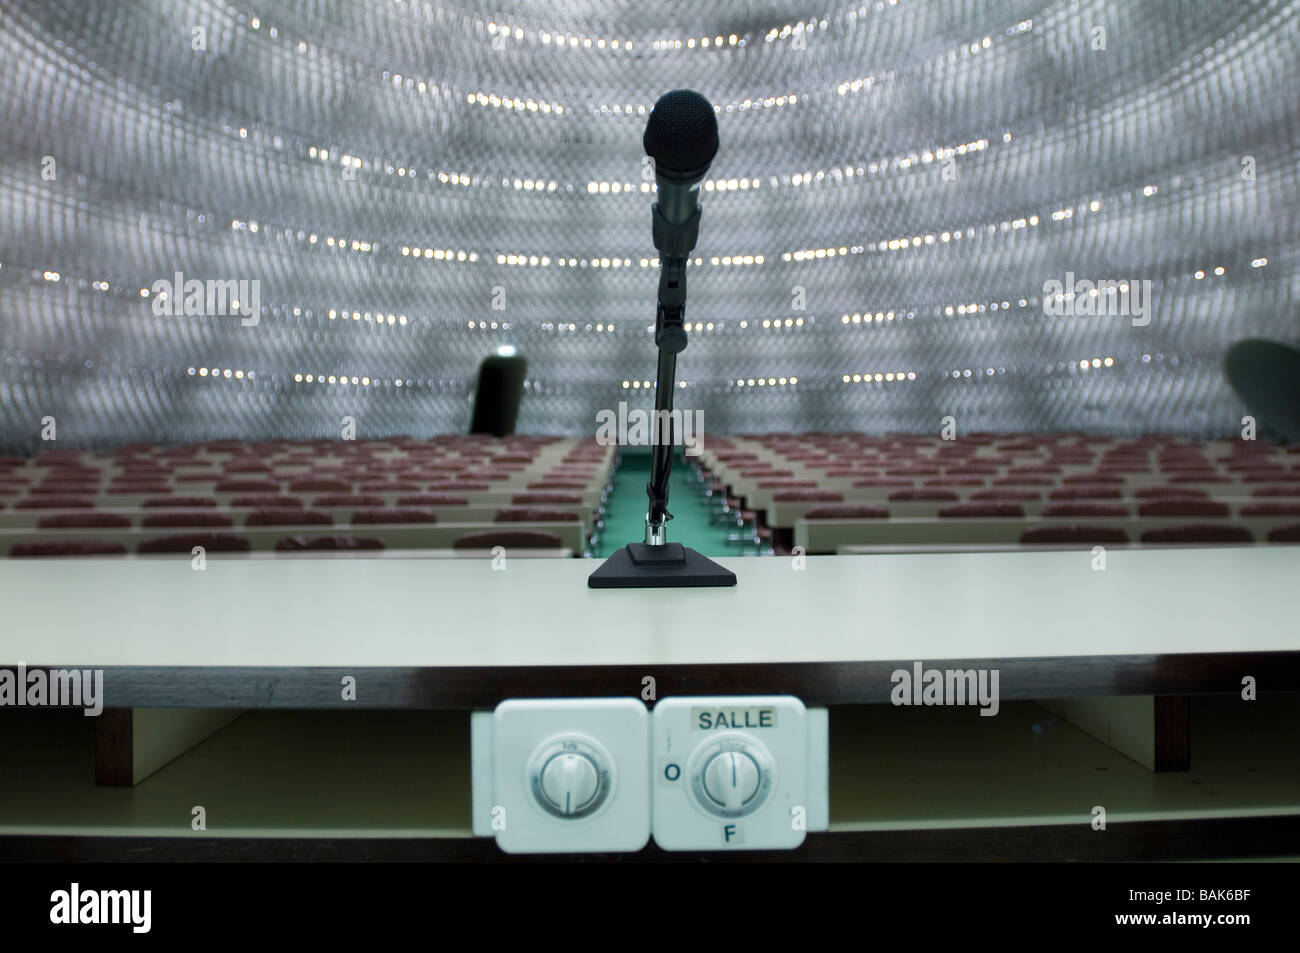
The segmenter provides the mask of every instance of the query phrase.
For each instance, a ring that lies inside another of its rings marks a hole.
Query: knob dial
[[[706,794],[715,804],[728,811],[740,811],[759,792],[760,772],[757,764],[749,754],[739,751],[726,751],[714,755],[705,766],[703,776],[703,787]]]
[[[588,806],[599,790],[599,780],[597,768],[590,758],[580,753],[566,752],[551,757],[541,769],[541,789],[554,812],[569,816],[578,814]]]
[[[705,812],[716,817],[737,818],[752,814],[761,807],[773,789],[775,776],[774,761],[765,746],[753,736],[740,732],[728,731],[714,735],[697,747],[690,760],[688,772],[695,803]]]
[[[525,769],[525,784],[531,791],[536,804],[549,815],[568,821],[580,820],[593,815],[608,802],[615,782],[614,763],[606,749],[593,739],[577,734],[553,736],[535,750]]]

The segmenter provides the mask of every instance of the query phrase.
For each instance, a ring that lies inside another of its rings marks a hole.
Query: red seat
[[[1008,501],[1017,502],[1039,501],[1041,494],[1037,491],[1008,488],[997,488],[995,489],[979,490],[971,493],[969,499],[974,500]]]
[[[251,544],[247,538],[239,535],[223,533],[186,533],[159,537],[140,543],[136,551],[141,554],[190,553],[196,547],[201,547],[208,552],[247,552],[251,550]]]
[[[199,511],[181,511],[150,514],[143,517],[140,523],[141,528],[168,528],[187,527],[228,528],[233,526],[233,519],[227,515],[210,511],[197,510]]]
[[[229,480],[217,482],[215,486],[216,492],[227,493],[263,493],[278,494],[281,488],[279,482],[272,480]]]
[[[1115,545],[1129,543],[1128,535],[1123,529],[1112,527],[1077,525],[1064,525],[1060,526],[1038,527],[1026,530],[1021,535],[1019,541],[1021,545]]]
[[[1055,482],[1050,476],[1021,475],[996,478],[992,482],[993,486],[998,487],[1052,486]]]
[[[1300,485],[1279,485],[1254,488],[1251,492],[1252,497],[1300,497]]]
[[[890,502],[917,501],[957,501],[961,498],[955,491],[938,488],[922,488],[920,489],[908,489],[900,490],[890,493],[888,498]]]
[[[1241,517],[1279,517],[1300,516],[1300,502],[1280,501],[1276,502],[1250,503],[1242,506],[1240,513]]]
[[[556,549],[563,548],[562,540],[556,534],[542,531],[488,531],[468,534],[457,539],[453,544],[454,550],[477,550],[492,549],[499,546],[507,550],[512,549]]]
[[[446,493],[425,493],[399,496],[397,500],[397,505],[402,507],[409,506],[449,506],[468,505],[467,497]]]
[[[1128,508],[1120,505],[1081,502],[1073,503],[1058,503],[1045,506],[1041,512],[1041,516],[1051,518],[1078,517],[1092,517],[1127,518],[1129,514]]]
[[[95,499],[82,497],[69,497],[47,496],[43,497],[22,499],[14,503],[14,509],[95,509]]]
[[[384,550],[385,546],[381,539],[347,535],[306,536],[299,535],[280,538],[275,544],[273,550],[278,552],[297,551]]]
[[[1164,486],[1150,486],[1137,488],[1133,495],[1139,499],[1187,498],[1209,498],[1209,494],[1206,490],[1194,487]]]
[[[507,507],[497,511],[493,522],[562,522],[579,521],[579,515],[571,511],[538,508],[516,507]]]
[[[413,507],[375,507],[359,509],[352,512],[352,525],[373,524],[422,524],[435,523],[438,519],[432,510]]]
[[[231,499],[230,506],[237,508],[302,508],[306,505],[298,498],[285,495],[258,494],[238,496]]]
[[[1196,524],[1148,530],[1142,534],[1141,542],[1153,544],[1170,543],[1253,543],[1254,537],[1248,528],[1234,525]]]
[[[9,556],[14,558],[63,557],[115,555],[125,555],[127,551],[123,544],[96,540],[59,540],[55,541],[32,541],[16,543],[9,549]]]
[[[812,520],[825,519],[882,519],[890,517],[887,507],[856,504],[833,504],[810,507],[804,514],[804,518]]]
[[[1173,517],[1228,517],[1230,513],[1229,506],[1223,502],[1205,499],[1184,499],[1171,498],[1147,501],[1140,504],[1138,515],[1142,518]]]
[[[245,522],[247,526],[332,525],[333,519],[329,513],[301,508],[284,507],[253,510],[248,516]]]
[[[1068,485],[1085,484],[1098,485],[1102,484],[1121,485],[1126,481],[1123,475],[1110,473],[1092,473],[1088,474],[1067,475],[1062,482]]]
[[[299,479],[289,483],[288,489],[292,492],[336,492],[349,493],[352,489],[351,484],[347,482],[322,478]]]
[[[139,504],[145,508],[184,508],[188,509],[203,508],[217,508],[217,501],[212,498],[196,496],[174,496],[164,495],[146,499]]]
[[[350,493],[348,494],[326,494],[315,497],[312,505],[320,507],[376,507],[383,506],[384,502],[382,496]]]
[[[1295,542],[1300,543],[1300,523],[1298,523],[1272,529],[1268,535],[1268,541],[1273,543],[1288,542]]]
[[[132,525],[130,517],[120,514],[97,512],[76,512],[39,517],[37,524],[37,529],[101,528],[105,529],[128,528]]]
[[[563,505],[582,504],[582,499],[580,495],[549,492],[522,492],[512,495],[511,503],[518,505],[534,505],[538,504],[555,505]]]
[[[978,502],[963,502],[941,507],[938,512],[939,518],[1016,518],[1024,516],[1023,509],[1019,503],[1011,502]]]
[[[843,500],[843,494],[839,491],[811,489],[785,489],[774,493],[772,497],[774,502],[815,502],[819,501],[832,502],[838,502]]]
[[[1051,491],[1048,496],[1049,500],[1078,500],[1119,499],[1123,495],[1118,487],[1089,485],[1087,486],[1075,486],[1059,488]]]

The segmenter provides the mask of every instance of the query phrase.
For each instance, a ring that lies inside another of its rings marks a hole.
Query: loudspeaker
[[[484,359],[480,366],[474,403],[470,433],[503,436],[514,433],[524,390],[527,362],[522,356],[491,355]]]

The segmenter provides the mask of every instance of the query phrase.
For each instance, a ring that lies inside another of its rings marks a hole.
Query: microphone
[[[653,234],[661,265],[655,335],[658,356],[651,477],[646,488],[649,505],[644,543],[631,543],[609,557],[588,579],[589,588],[735,586],[735,574],[688,547],[666,540],[667,508],[673,451],[672,417],[677,355],[688,345],[684,319],[687,257],[696,244],[700,219],[699,188],[719,147],[715,110],[701,94],[690,90],[674,90],[659,98],[650,115],[643,137],[644,151],[654,159],[658,197],[652,208]]]
[[[655,246],[665,258],[684,258],[694,248],[698,234],[699,214],[699,188],[719,148],[717,124],[714,109],[705,97],[695,91],[682,89],[668,92],[659,98],[652,110],[643,137],[644,150],[655,162],[657,197],[653,212]]]

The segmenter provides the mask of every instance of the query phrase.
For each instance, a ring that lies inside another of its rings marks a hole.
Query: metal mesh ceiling
[[[359,436],[465,430],[478,360],[511,344],[530,361],[521,431],[592,434],[598,409],[649,405],[656,270],[640,138],[650,106],[666,89],[695,87],[718,107],[721,147],[702,195],[704,218],[690,279],[691,347],[680,357],[678,406],[703,410],[706,431],[937,430],[944,415],[969,429],[1231,433],[1243,411],[1220,369],[1227,345],[1244,336],[1296,337],[1300,175],[1300,22],[1293,3],[1232,0],[1109,3],[1018,0],[890,0],[812,10],[790,3],[571,2],[275,2],[253,7],[200,0],[6,0],[0,4],[0,211],[0,443],[34,450],[48,416],[65,444],[337,435],[341,416],[355,417]],[[1074,278],[1151,284],[1147,324],[1122,314],[1045,314],[1044,283]],[[158,314],[158,281],[256,281],[257,323],[234,314]]]

